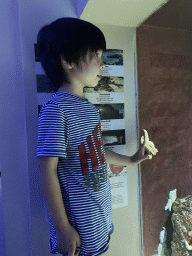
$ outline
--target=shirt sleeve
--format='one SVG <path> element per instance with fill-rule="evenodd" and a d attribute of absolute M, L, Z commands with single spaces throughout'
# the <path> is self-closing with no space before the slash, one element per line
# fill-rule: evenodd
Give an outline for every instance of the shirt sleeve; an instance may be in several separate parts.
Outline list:
<path fill-rule="evenodd" d="M 68 141 L 67 130 L 67 122 L 63 112 L 58 104 L 54 102 L 49 102 L 42 107 L 39 118 L 38 136 L 37 151 L 37 157 L 43 157 L 41 156 L 52 157 L 66 157 L 66 150 Z"/>

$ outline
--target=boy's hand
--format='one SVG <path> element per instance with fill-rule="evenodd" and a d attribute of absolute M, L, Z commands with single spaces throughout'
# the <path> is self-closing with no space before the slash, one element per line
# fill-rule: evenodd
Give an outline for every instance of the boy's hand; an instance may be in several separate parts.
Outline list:
<path fill-rule="evenodd" d="M 149 159 L 150 153 L 150 152 L 145 146 L 146 142 L 144 140 L 144 143 L 143 143 L 138 151 L 139 152 L 137 152 L 131 157 L 131 161 L 135 164 L 138 164 L 145 160 Z"/>
<path fill-rule="evenodd" d="M 71 225 L 66 228 L 62 230 L 57 231 L 57 241 L 59 252 L 60 253 L 64 256 L 77 256 L 79 255 L 79 251 L 75 249 L 77 249 L 77 247 L 80 247 L 81 241 L 80 242 L 80 237 L 76 230 L 75 230 Z"/>
<path fill-rule="evenodd" d="M 138 164 L 142 162 L 143 160 L 152 159 L 152 154 L 155 155 L 156 155 L 158 151 L 155 147 L 154 143 L 151 141 L 149 141 L 149 137 L 147 132 L 144 128 L 144 136 L 141 137 L 141 142 L 142 144 L 140 148 L 136 154 L 131 157 L 131 161 L 136 164 Z"/>

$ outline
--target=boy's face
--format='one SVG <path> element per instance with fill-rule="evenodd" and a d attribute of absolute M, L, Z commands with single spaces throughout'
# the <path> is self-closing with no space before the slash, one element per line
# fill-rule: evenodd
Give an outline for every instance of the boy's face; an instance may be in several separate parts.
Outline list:
<path fill-rule="evenodd" d="M 101 78 L 102 73 L 103 75 L 103 69 L 105 66 L 101 59 L 103 52 L 102 50 L 98 50 L 96 53 L 92 53 L 88 52 L 86 56 L 86 62 L 88 63 L 82 62 L 82 70 L 79 70 L 79 69 L 75 67 L 73 71 L 72 78 L 72 79 L 82 87 L 88 86 L 89 87 L 95 87 L 98 83 L 98 82 Z M 92 56 L 92 60 L 91 58 Z"/>

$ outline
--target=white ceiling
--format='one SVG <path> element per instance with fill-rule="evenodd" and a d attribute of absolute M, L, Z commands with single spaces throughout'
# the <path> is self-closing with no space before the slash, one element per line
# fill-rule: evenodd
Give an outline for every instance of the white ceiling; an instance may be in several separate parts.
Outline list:
<path fill-rule="evenodd" d="M 97 23 L 107 24 L 121 26 L 134 27 L 138 27 L 142 23 L 150 16 L 168 2 L 168 0 L 89 0 L 86 5 L 80 17 L 80 18 L 90 22 Z"/>

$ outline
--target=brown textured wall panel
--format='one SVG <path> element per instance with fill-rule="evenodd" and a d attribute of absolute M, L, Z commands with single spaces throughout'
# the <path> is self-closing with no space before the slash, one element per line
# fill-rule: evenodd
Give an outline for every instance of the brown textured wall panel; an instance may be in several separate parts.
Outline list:
<path fill-rule="evenodd" d="M 159 151 L 157 155 L 150 161 L 145 161 L 141 164 L 142 178 L 143 222 L 144 250 L 145 256 L 150 256 L 155 255 L 159 241 L 159 234 L 165 222 L 168 213 L 163 211 L 167 202 L 169 191 L 176 188 L 178 197 L 184 197 L 187 195 L 192 195 L 192 99 L 192 37 L 190 32 L 172 29 L 156 28 L 148 26 L 142 26 L 137 29 L 138 78 L 139 92 L 139 110 L 140 134 L 143 135 L 143 128 L 148 131 L 150 140 L 152 140 Z"/>

